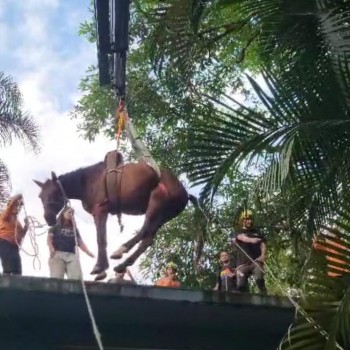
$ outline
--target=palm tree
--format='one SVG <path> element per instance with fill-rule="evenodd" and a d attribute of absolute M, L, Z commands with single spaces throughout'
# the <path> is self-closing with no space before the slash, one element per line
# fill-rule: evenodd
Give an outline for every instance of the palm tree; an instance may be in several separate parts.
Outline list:
<path fill-rule="evenodd" d="M 38 151 L 39 147 L 38 141 L 39 135 L 38 127 L 33 120 L 32 116 L 26 112 L 23 111 L 22 101 L 22 97 L 18 87 L 11 77 L 7 76 L 2 72 L 0 72 L 0 147 L 7 147 L 16 139 L 20 141 L 28 150 Z M 0 159 L 0 205 L 3 205 L 8 199 L 10 188 L 10 180 L 8 170 L 5 163 Z"/>
<path fill-rule="evenodd" d="M 350 119 L 349 113 L 350 101 L 350 2 L 341 0 L 288 1 L 276 0 L 255 1 L 251 0 L 170 0 L 161 2 L 155 11 L 150 54 L 158 73 L 182 77 L 185 86 L 192 95 L 195 107 L 190 130 L 189 147 L 184 169 L 194 184 L 203 186 L 201 200 L 208 204 L 230 169 L 258 163 L 265 165 L 254 193 L 267 197 L 276 192 L 290 201 L 291 221 L 303 226 L 305 235 L 310 237 L 324 226 L 331 230 L 339 226 L 340 238 L 348 249 L 340 266 L 350 269 L 350 225 L 349 214 L 350 165 L 349 161 Z M 306 268 L 305 297 L 295 322 L 281 345 L 283 349 L 338 349 L 350 348 L 350 288 L 341 281 L 327 277 L 312 261 Z M 228 86 L 224 86 L 220 93 L 198 84 L 202 72 L 211 72 L 213 66 L 235 62 L 239 65 L 239 52 L 243 57 L 254 49 L 260 60 L 256 68 L 265 83 L 260 85 L 248 70 L 246 77 L 259 103 L 244 105 L 225 92 Z M 330 255 L 336 258 L 341 252 L 336 247 Z"/>

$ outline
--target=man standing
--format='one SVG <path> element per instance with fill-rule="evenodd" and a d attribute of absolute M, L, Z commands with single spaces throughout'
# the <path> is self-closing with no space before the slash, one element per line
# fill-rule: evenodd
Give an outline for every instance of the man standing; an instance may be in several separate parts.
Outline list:
<path fill-rule="evenodd" d="M 28 229 L 28 225 L 29 223 L 26 217 L 24 221 L 24 228 L 18 220 L 18 215 L 23 204 L 23 196 L 20 194 L 11 198 L 7 207 L 0 215 L 0 257 L 4 274 L 11 274 L 22 275 L 22 269 L 21 260 L 19 252 L 19 247 Z"/>
<path fill-rule="evenodd" d="M 234 235 L 233 244 L 236 248 L 237 254 L 237 271 L 236 269 L 237 277 L 237 290 L 243 292 L 248 292 L 248 279 L 251 274 L 255 277 L 260 293 L 266 294 L 266 290 L 264 278 L 264 264 L 267 252 L 266 241 L 261 232 L 254 228 L 253 217 L 252 211 L 248 210 L 244 210 L 240 216 L 240 225 L 241 229 Z"/>

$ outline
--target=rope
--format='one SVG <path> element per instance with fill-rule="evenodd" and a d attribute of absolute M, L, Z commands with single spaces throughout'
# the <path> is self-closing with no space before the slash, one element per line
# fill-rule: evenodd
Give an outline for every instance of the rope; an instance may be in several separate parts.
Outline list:
<path fill-rule="evenodd" d="M 313 325 L 313 326 L 325 339 L 329 340 L 329 335 L 326 330 L 325 330 L 310 316 L 308 314 L 287 292 L 287 297 L 296 310 L 298 312 L 304 317 L 306 321 Z M 266 269 L 276 283 L 280 290 L 285 294 L 285 291 L 278 279 L 274 275 L 272 271 L 265 261 L 264 265 Z M 249 260 L 253 263 L 263 272 L 265 272 L 263 268 L 254 260 L 246 253 L 246 251 L 233 240 L 233 242 L 246 256 Z M 209 230 L 210 226 L 209 225 L 209 218 L 206 212 L 198 202 L 198 207 L 206 219 L 207 225 L 206 229 Z M 340 350 L 344 350 L 344 348 L 340 346 L 338 342 L 336 342 L 336 348 Z M 225 229 L 225 227 L 216 220 L 218 226 Z M 236 270 L 237 271 L 238 267 Z"/>
<path fill-rule="evenodd" d="M 80 280 L 88 312 L 92 326 L 94 335 L 99 348 L 99 350 L 104 350 L 101 338 L 101 335 L 97 326 L 93 311 L 89 297 L 87 291 L 85 282 L 83 278 L 83 274 L 80 259 L 80 255 L 78 246 L 77 227 L 74 216 L 74 213 L 72 217 L 72 218 L 74 234 L 76 247 L 76 252 L 78 259 L 78 263 L 80 271 Z"/>
<path fill-rule="evenodd" d="M 81 266 L 79 249 L 77 231 L 77 226 L 75 220 L 74 213 L 73 211 L 72 221 L 76 247 L 76 253 L 78 258 L 78 262 L 80 273 L 80 281 L 82 288 L 86 305 L 90 319 L 94 335 L 99 348 L 99 350 L 104 350 L 101 338 L 101 335 L 97 326 L 89 296 L 88 295 L 85 282 L 83 278 L 82 268 Z M 60 181 L 58 180 L 58 184 L 62 194 L 64 198 L 65 204 L 60 212 L 63 212 L 66 208 L 71 207 L 71 204 Z"/>
<path fill-rule="evenodd" d="M 325 330 L 310 316 L 308 314 L 287 292 L 287 297 L 293 306 L 295 307 L 296 311 L 300 313 L 309 323 L 313 324 L 313 326 L 325 339 L 329 340 L 329 335 L 326 330 Z M 255 259 L 254 261 L 238 243 L 234 240 L 233 241 L 236 247 L 237 247 L 244 253 L 249 260 L 253 263 L 263 272 L 265 272 L 263 268 L 258 264 L 257 263 Z M 269 273 L 278 286 L 283 293 L 285 291 L 284 290 L 282 286 L 278 280 L 274 275 L 272 271 L 269 267 L 265 261 L 264 265 L 266 269 Z M 339 345 L 337 341 L 336 344 L 337 349 L 344 350 L 344 348 Z"/>
<path fill-rule="evenodd" d="M 23 204 L 19 204 L 19 208 L 23 209 L 26 220 L 28 220 L 28 226 L 27 231 L 21 242 L 18 242 L 18 220 L 16 220 L 15 227 L 15 241 L 17 245 L 22 252 L 28 256 L 33 257 L 33 266 L 34 270 L 37 270 L 36 265 L 38 265 L 38 270 L 42 269 L 41 268 L 41 262 L 39 256 L 39 247 L 36 240 L 36 237 L 45 234 L 46 230 L 40 233 L 36 233 L 36 230 L 42 228 L 46 226 L 45 224 L 41 224 L 37 219 L 32 216 L 28 216 L 26 208 L 23 201 Z M 23 248 L 23 243 L 26 236 L 29 236 L 32 248 L 34 252 L 30 253 Z"/>
<path fill-rule="evenodd" d="M 115 114 L 116 122 L 116 127 L 117 131 L 116 135 L 117 145 L 117 150 L 119 149 L 120 139 L 121 134 L 125 127 L 126 123 L 128 119 L 128 115 L 127 111 L 125 107 L 125 102 L 122 100 L 120 100 L 118 107 L 117 106 Z"/>

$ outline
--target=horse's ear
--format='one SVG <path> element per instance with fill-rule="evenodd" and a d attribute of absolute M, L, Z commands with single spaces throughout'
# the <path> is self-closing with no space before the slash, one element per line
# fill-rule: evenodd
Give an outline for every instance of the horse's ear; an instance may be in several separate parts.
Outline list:
<path fill-rule="evenodd" d="M 52 181 L 56 182 L 57 180 L 57 174 L 56 176 L 55 172 L 51 172 L 51 175 Z"/>
<path fill-rule="evenodd" d="M 33 182 L 36 183 L 41 189 L 43 187 L 44 183 L 40 182 L 41 181 L 35 180 L 33 178 Z"/>

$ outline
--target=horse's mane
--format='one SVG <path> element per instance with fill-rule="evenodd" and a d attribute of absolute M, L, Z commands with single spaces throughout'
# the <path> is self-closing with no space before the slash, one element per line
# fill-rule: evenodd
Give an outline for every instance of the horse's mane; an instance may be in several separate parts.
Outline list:
<path fill-rule="evenodd" d="M 77 169 L 67 173 L 60 175 L 58 178 L 61 182 L 65 190 L 70 193 L 79 197 L 83 192 L 85 183 L 87 178 L 95 172 L 100 170 L 100 168 L 105 166 L 103 161 L 95 164 Z"/>

